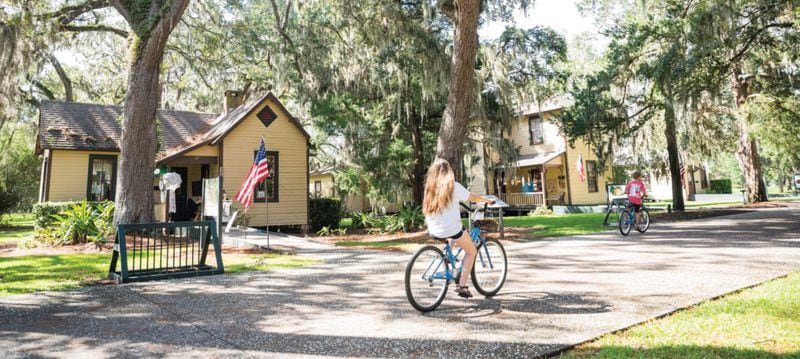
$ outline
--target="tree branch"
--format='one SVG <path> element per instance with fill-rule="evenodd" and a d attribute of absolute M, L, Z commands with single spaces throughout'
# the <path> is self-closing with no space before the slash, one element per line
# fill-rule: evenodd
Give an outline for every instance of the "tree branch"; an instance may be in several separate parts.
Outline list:
<path fill-rule="evenodd" d="M 41 82 L 33 80 L 31 83 L 44 94 L 47 98 L 51 100 L 55 100 L 55 97 L 52 91 L 43 84 Z"/>
<path fill-rule="evenodd" d="M 761 33 L 770 28 L 778 27 L 781 28 L 789 28 L 795 25 L 793 22 L 779 22 L 777 23 L 772 23 L 768 24 L 761 28 L 756 30 L 755 33 L 750 36 L 741 49 L 729 59 L 729 62 L 734 62 L 739 60 L 745 53 L 760 35 Z"/>
<path fill-rule="evenodd" d="M 70 102 L 74 102 L 72 83 L 60 63 L 54 55 L 49 55 L 48 59 L 55 69 L 64 87 L 65 93 L 65 101 Z"/>
<path fill-rule="evenodd" d="M 64 31 L 81 32 L 110 32 L 120 36 L 127 39 L 128 35 L 127 31 L 109 26 L 103 25 L 87 25 L 83 26 L 67 25 L 62 25 L 60 29 Z"/>
<path fill-rule="evenodd" d="M 295 48 L 295 46 L 291 38 L 285 30 L 286 23 L 288 23 L 289 10 L 289 6 L 291 6 L 291 2 L 288 3 L 285 16 L 283 20 L 281 18 L 281 14 L 277 4 L 276 4 L 275 0 L 270 0 L 274 15 L 276 19 L 276 27 L 278 32 L 284 40 L 287 46 L 291 48 L 291 52 L 293 53 L 295 70 L 297 71 L 300 78 L 304 78 L 304 73 L 301 68 L 299 64 L 299 58 Z"/>
<path fill-rule="evenodd" d="M 63 7 L 54 12 L 42 14 L 41 17 L 57 19 L 61 25 L 66 25 L 85 13 L 95 10 L 111 6 L 110 0 L 89 0 L 83 3 Z"/>

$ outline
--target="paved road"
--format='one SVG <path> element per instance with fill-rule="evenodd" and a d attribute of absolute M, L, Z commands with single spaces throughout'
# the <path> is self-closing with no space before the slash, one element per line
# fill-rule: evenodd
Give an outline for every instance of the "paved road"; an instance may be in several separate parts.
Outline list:
<path fill-rule="evenodd" d="M 541 355 L 743 287 L 749 286 L 800 269 L 800 204 L 788 208 L 770 209 L 692 222 L 655 224 L 649 233 L 622 238 L 614 232 L 520 243 L 507 242 L 511 270 L 506 286 L 496 298 L 463 300 L 451 293 L 437 311 L 423 315 L 410 308 L 403 293 L 402 272 L 410 254 L 344 250 L 289 241 L 283 244 L 298 247 L 299 255 L 323 258 L 324 263 L 306 268 L 128 285 L 86 288 L 67 292 L 50 292 L 0 298 L 0 354 L 4 357 L 154 357 L 247 357 L 328 356 L 363 357 L 531 357 Z"/>

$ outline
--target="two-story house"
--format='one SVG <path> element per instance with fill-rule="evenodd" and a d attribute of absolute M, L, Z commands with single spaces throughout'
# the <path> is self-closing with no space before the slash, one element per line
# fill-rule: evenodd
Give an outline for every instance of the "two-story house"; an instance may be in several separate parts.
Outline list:
<path fill-rule="evenodd" d="M 504 131 L 503 136 L 512 140 L 515 145 L 519 147 L 519 158 L 511 163 L 500 163 L 498 154 L 490 152 L 480 170 L 489 169 L 484 175 L 474 173 L 478 166 L 473 167 L 472 190 L 496 195 L 514 208 L 523 209 L 554 205 L 586 205 L 605 204 L 607 200 L 606 182 L 612 179 L 611 160 L 606 161 L 606 168 L 600 168 L 599 162 L 590 146 L 580 139 L 576 139 L 570 146 L 553 120 L 564 107 L 558 104 L 546 104 L 539 108 L 532 106 L 520 113 L 509 132 Z"/>

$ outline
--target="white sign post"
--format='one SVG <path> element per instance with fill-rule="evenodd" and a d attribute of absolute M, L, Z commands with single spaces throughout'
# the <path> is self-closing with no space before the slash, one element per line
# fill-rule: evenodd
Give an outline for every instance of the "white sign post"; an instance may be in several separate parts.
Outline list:
<path fill-rule="evenodd" d="M 795 193 L 796 195 L 798 191 L 799 193 L 800 191 L 800 174 L 796 174 L 793 176 L 793 180 Z"/>

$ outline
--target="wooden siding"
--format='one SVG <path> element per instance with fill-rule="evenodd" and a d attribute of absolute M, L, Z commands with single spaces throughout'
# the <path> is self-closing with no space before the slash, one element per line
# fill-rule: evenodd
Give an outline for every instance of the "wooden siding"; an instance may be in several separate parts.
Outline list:
<path fill-rule="evenodd" d="M 310 176 L 309 187 L 309 195 L 316 196 L 315 186 L 315 182 L 320 181 L 321 183 L 321 191 L 319 195 L 321 197 L 335 197 L 335 192 L 333 186 L 333 176 L 330 174 L 323 174 L 319 175 Z"/>
<path fill-rule="evenodd" d="M 50 178 L 49 198 L 47 200 L 52 202 L 69 201 L 80 201 L 86 199 L 88 180 L 89 154 L 106 155 L 112 155 L 119 156 L 119 152 L 102 151 L 64 150 L 56 149 L 51 151 L 52 156 L 51 158 L 52 164 Z M 46 179 L 41 178 L 42 182 Z"/>
<path fill-rule="evenodd" d="M 569 182 L 569 188 L 571 191 L 571 205 L 582 205 L 605 204 L 607 201 L 607 196 L 606 187 L 607 181 L 613 177 L 611 167 L 608 163 L 604 172 L 601 168 L 597 168 L 597 176 L 598 192 L 589 192 L 588 184 L 588 180 L 581 181 L 576 165 L 578 154 L 582 155 L 584 163 L 584 168 L 586 168 L 586 161 L 597 160 L 594 151 L 582 140 L 579 139 L 575 141 L 574 146 L 567 146 L 567 163 L 569 175 L 567 179 Z M 569 199 L 565 197 L 565 202 Z"/>
<path fill-rule="evenodd" d="M 299 129 L 289 121 L 288 115 L 269 99 L 259 106 L 222 139 L 223 175 L 223 188 L 230 199 L 234 197 L 252 165 L 254 154 L 263 135 L 267 151 L 279 151 L 279 202 L 269 202 L 269 225 L 306 225 L 308 216 L 308 196 L 307 141 Z M 252 203 L 248 213 L 251 218 L 250 225 L 255 226 L 263 226 L 267 224 L 266 203 Z M 267 104 L 279 117 L 267 127 L 255 116 Z M 234 201 L 233 207 L 243 212 L 243 205 Z"/>
<path fill-rule="evenodd" d="M 199 156 L 207 156 L 218 157 L 218 146 L 210 145 L 203 145 L 188 152 L 182 155 L 186 157 Z"/>
<path fill-rule="evenodd" d="M 563 139 L 559 134 L 559 129 L 552 121 L 553 113 L 544 113 L 542 126 L 544 135 L 543 144 L 531 145 L 530 141 L 528 120 L 528 116 L 520 116 L 512 127 L 510 132 L 507 136 L 513 140 L 520 147 L 520 155 L 526 155 L 530 154 L 555 151 L 559 148 L 563 148 Z"/>

